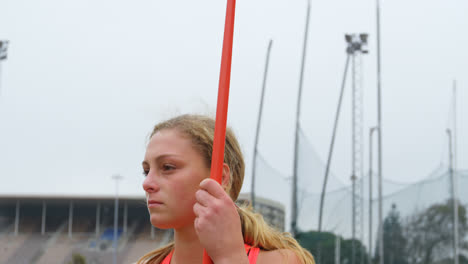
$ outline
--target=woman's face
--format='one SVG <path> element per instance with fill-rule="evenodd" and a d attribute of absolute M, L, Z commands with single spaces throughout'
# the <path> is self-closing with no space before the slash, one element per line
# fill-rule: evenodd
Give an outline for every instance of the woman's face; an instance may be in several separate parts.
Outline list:
<path fill-rule="evenodd" d="M 205 162 L 200 154 L 194 148 L 189 138 L 183 135 L 175 129 L 164 129 L 153 135 L 147 147 L 145 157 L 142 164 L 146 177 L 143 183 L 143 188 L 146 192 L 147 204 L 152 225 L 161 228 L 181 228 L 190 224 L 192 225 L 195 218 L 193 207 L 195 203 L 195 193 L 199 188 L 199 183 L 210 175 L 210 169 L 206 167 Z"/>

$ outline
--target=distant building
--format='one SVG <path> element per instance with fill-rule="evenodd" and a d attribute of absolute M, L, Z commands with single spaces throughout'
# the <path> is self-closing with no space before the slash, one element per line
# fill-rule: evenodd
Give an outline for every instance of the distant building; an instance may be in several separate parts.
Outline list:
<path fill-rule="evenodd" d="M 284 231 L 285 227 L 285 207 L 281 203 L 265 198 L 260 197 L 256 196 L 255 202 L 256 200 L 255 211 L 261 214 L 267 223 L 268 223 L 277 229 L 277 230 Z M 244 203 L 251 203 L 251 193 L 241 193 L 238 198 L 237 203 L 241 204 Z"/>
<path fill-rule="evenodd" d="M 16 195 L 6 196 L 0 194 L 0 264 L 7 263 L 70 263 L 72 256 L 78 254 L 84 257 L 88 263 L 112 263 L 114 249 L 113 245 L 114 231 L 114 196 L 68 196 L 34 195 L 26 196 Z M 149 216 L 144 196 L 127 196 L 121 195 L 119 199 L 117 236 L 118 244 L 118 258 L 123 260 L 123 263 L 134 263 L 143 255 L 167 243 L 172 238 L 172 233 L 152 227 L 149 220 Z"/>

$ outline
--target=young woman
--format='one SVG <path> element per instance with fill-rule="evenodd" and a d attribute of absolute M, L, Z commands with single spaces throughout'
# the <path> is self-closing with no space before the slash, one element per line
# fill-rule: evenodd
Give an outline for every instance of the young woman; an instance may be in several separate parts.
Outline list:
<path fill-rule="evenodd" d="M 242 186 L 245 166 L 239 145 L 232 131 L 227 129 L 222 181 L 221 185 L 210 179 L 210 171 L 215 121 L 209 117 L 194 115 L 183 115 L 157 124 L 151 134 L 142 166 L 146 177 L 143 184 L 146 195 L 151 224 L 160 229 L 174 229 L 174 241 L 166 246 L 148 253 L 139 260 L 137 264 L 171 264 L 202 263 L 204 248 L 215 264 L 233 263 L 238 264 L 256 263 L 261 264 L 287 263 L 310 264 L 315 263 L 311 254 L 300 246 L 289 233 L 280 233 L 266 224 L 261 216 L 247 208 L 237 207 L 235 203 Z"/>

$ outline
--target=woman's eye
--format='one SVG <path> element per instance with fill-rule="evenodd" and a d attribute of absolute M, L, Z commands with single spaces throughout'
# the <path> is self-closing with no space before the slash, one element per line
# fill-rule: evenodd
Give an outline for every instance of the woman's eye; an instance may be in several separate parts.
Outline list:
<path fill-rule="evenodd" d="M 146 177 L 148 175 L 149 171 L 143 170 L 142 174 Z"/>
<path fill-rule="evenodd" d="M 163 164 L 162 168 L 164 172 L 165 171 L 170 171 L 175 169 L 175 166 L 170 164 Z"/>

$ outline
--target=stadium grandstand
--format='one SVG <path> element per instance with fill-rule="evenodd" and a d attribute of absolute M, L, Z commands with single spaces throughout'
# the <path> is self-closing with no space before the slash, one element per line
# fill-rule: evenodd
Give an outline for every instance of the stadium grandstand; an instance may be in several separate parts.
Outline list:
<path fill-rule="evenodd" d="M 69 263 L 75 253 L 84 257 L 87 263 L 112 263 L 114 249 L 113 245 L 114 233 L 114 197 L 94 197 L 72 196 L 68 197 L 50 196 L 1 196 L 0 201 L 0 264 L 26 264 Z M 118 244 L 117 249 L 118 263 L 133 263 L 146 253 L 166 243 L 172 239 L 172 232 L 155 228 L 150 225 L 145 201 L 143 197 L 119 197 L 117 240 Z M 257 197 L 257 211 L 263 215 L 265 220 L 279 230 L 283 231 L 285 227 L 285 206 L 269 199 Z M 250 199 L 250 193 L 245 193 L 240 195 L 238 203 L 248 203 Z"/>
<path fill-rule="evenodd" d="M 113 254 L 114 222 L 114 197 L 64 197 L 30 196 L 1 196 L 0 201 L 0 264 L 12 264 L 35 263 L 39 264 L 54 263 L 68 263 L 71 259 L 73 254 L 78 254 L 84 257 L 88 263 L 112 263 Z M 144 254 L 166 242 L 171 238 L 171 233 L 153 228 L 148 221 L 148 213 L 143 197 L 120 197 L 118 220 L 118 263 L 133 263 Z"/>

